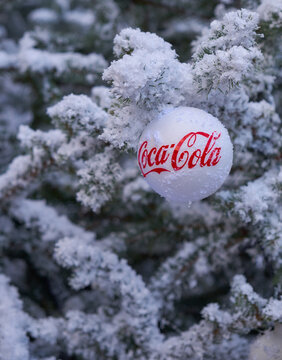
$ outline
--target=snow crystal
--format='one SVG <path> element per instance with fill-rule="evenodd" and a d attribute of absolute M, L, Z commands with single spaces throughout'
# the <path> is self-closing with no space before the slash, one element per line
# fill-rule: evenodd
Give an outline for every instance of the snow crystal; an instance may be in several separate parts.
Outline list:
<path fill-rule="evenodd" d="M 102 205 L 104 205 L 114 195 L 115 185 L 119 181 L 121 170 L 119 164 L 114 161 L 114 153 L 107 149 L 105 152 L 97 154 L 91 159 L 85 162 L 83 167 L 78 172 L 78 176 L 80 177 L 79 184 L 80 189 L 77 194 L 77 198 L 83 205 L 91 207 L 94 212 L 99 211 Z"/>
<path fill-rule="evenodd" d="M 22 310 L 22 303 L 19 298 L 17 290 L 9 284 L 9 279 L 0 273 L 0 292 L 1 296 L 0 313 L 0 340 L 1 358 L 4 353 L 5 355 L 5 360 L 29 360 L 28 341 L 26 335 L 27 317 Z"/>
<path fill-rule="evenodd" d="M 210 24 L 210 29 L 205 29 L 202 35 L 198 40 L 194 42 L 194 49 L 193 59 L 201 59 L 205 54 L 209 54 L 217 50 L 221 50 L 225 51 L 234 46 L 240 46 L 248 49 L 255 45 L 255 37 L 258 26 L 259 17 L 257 13 L 244 9 L 236 11 L 228 12 L 221 21 L 215 20 Z"/>
<path fill-rule="evenodd" d="M 92 10 L 83 10 L 77 9 L 75 10 L 74 10 L 66 12 L 64 19 L 64 20 L 73 24 L 85 27 L 89 27 L 94 24 L 95 20 L 95 16 Z"/>
<path fill-rule="evenodd" d="M 82 229 L 81 227 L 73 224 L 63 215 L 59 215 L 52 207 L 48 206 L 44 200 L 34 200 L 20 199 L 15 201 L 10 211 L 19 221 L 24 222 L 27 228 L 38 228 L 41 234 L 43 241 L 50 242 L 58 241 L 61 238 L 67 236 L 74 236 L 85 242 L 95 239 L 95 235 Z"/>
<path fill-rule="evenodd" d="M 97 129 L 100 129 L 104 126 L 107 119 L 108 115 L 88 97 L 85 95 L 77 95 L 71 94 L 64 97 L 60 102 L 53 106 L 48 108 L 47 113 L 52 118 L 54 123 L 58 126 L 66 130 L 71 129 L 76 134 L 77 132 L 82 130 L 87 132 L 89 136 L 93 134 Z"/>
<path fill-rule="evenodd" d="M 101 86 L 96 86 L 91 89 L 91 97 L 94 102 L 100 107 L 104 110 L 109 110 L 113 102 L 113 98 L 111 94 L 110 89 L 109 87 Z"/>
<path fill-rule="evenodd" d="M 46 8 L 39 8 L 34 10 L 29 14 L 29 18 L 32 22 L 36 23 L 45 24 L 55 23 L 57 22 L 59 17 L 58 16 L 56 12 L 54 10 Z"/>
<path fill-rule="evenodd" d="M 53 72 L 56 76 L 60 77 L 65 72 L 76 70 L 93 73 L 98 73 L 103 71 L 107 64 L 102 55 L 96 54 L 83 55 L 78 53 L 69 52 L 61 53 L 51 53 L 46 50 L 41 50 L 34 48 L 36 42 L 27 34 L 20 40 L 20 49 L 18 57 L 18 60 L 21 72 L 25 72 L 30 71 L 41 74 L 49 72 Z"/>
<path fill-rule="evenodd" d="M 257 9 L 257 11 L 261 19 L 261 20 L 265 21 L 270 22 L 270 27 L 272 28 L 276 27 L 280 27 L 282 23 L 282 4 L 281 0 L 262 0 L 261 4 L 260 5 Z"/>
<path fill-rule="evenodd" d="M 223 325 L 227 325 L 231 323 L 232 321 L 232 317 L 229 313 L 222 311 L 219 309 L 219 305 L 216 303 L 211 303 L 205 307 L 202 312 L 202 314 L 204 318 L 209 320 L 209 321 L 218 323 Z"/>
<path fill-rule="evenodd" d="M 114 39 L 114 52 L 117 57 L 120 57 L 126 54 L 130 54 L 133 52 L 143 51 L 149 53 L 159 52 L 167 54 L 173 58 L 177 57 L 175 51 L 171 49 L 171 45 L 155 34 L 147 32 L 142 32 L 138 29 L 127 28 L 122 30 Z"/>
<path fill-rule="evenodd" d="M 277 321 L 281 322 L 282 318 L 282 300 L 274 299 L 270 299 L 263 311 L 266 316 L 271 318 L 273 321 Z"/>

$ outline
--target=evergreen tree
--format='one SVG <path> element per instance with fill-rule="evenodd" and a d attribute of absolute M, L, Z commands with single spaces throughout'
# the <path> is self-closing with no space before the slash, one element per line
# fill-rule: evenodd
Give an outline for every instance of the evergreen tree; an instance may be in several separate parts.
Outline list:
<path fill-rule="evenodd" d="M 270 337 L 281 334 L 282 313 L 281 138 L 281 124 L 278 105 L 281 98 L 281 50 L 282 0 L 210 0 L 42 0 L 36 1 L 0 0 L 0 228 L 0 360 L 174 360 L 248 360 L 282 359 L 282 346 Z M 202 109 L 219 118 L 229 131 L 234 147 L 233 167 L 225 184 L 217 193 L 190 206 L 180 206 L 163 199 L 148 186 L 137 167 L 136 154 L 139 138 L 145 127 L 168 105 L 173 107 L 190 106 Z M 265 331 L 266 335 L 256 351 L 257 338 Z"/>

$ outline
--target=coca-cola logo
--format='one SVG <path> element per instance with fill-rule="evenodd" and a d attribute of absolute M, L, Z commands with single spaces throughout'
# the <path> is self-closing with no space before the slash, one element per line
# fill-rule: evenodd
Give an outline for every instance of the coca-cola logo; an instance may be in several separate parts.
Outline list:
<path fill-rule="evenodd" d="M 210 134 L 200 131 L 198 132 L 191 132 L 182 137 L 177 144 L 166 144 L 159 147 L 150 147 L 147 140 L 143 141 L 138 151 L 138 160 L 139 166 L 144 177 L 145 177 L 150 173 L 155 172 L 159 174 L 163 172 L 172 172 L 168 167 L 172 168 L 174 171 L 178 171 L 184 168 L 192 169 L 197 166 L 204 167 L 216 166 L 219 162 L 221 158 L 221 147 L 216 147 L 216 143 L 222 134 L 214 131 Z M 202 148 L 196 148 L 197 144 L 197 140 L 201 137 L 206 138 L 206 142 Z M 193 152 L 188 150 L 193 147 L 194 147 Z"/>

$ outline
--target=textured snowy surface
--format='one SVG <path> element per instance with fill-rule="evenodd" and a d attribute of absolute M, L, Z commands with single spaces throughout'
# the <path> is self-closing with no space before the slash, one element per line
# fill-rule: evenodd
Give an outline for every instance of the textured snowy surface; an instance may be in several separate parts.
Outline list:
<path fill-rule="evenodd" d="M 48 114 L 53 120 L 56 125 L 62 127 L 66 129 L 71 129 L 76 133 L 81 130 L 85 131 L 91 135 L 94 132 L 98 129 L 102 128 L 105 124 L 107 118 L 107 114 L 99 107 L 94 103 L 92 102 L 90 98 L 84 95 L 76 95 L 72 94 L 64 97 L 59 103 L 48 109 Z"/>
<path fill-rule="evenodd" d="M 257 9 L 258 14 L 259 14 L 261 19 L 265 21 L 270 22 L 270 27 L 275 27 L 279 28 L 281 26 L 282 22 L 282 21 L 281 0 L 262 0 L 261 4 Z"/>
<path fill-rule="evenodd" d="M 0 291 L 1 295 L 0 316 L 1 320 L 0 327 L 0 340 L 1 358 L 8 360 L 29 360 L 28 344 L 28 340 L 26 336 L 27 318 L 22 309 L 22 303 L 19 297 L 17 290 L 9 284 L 9 279 L 1 274 L 0 277 Z"/>
<path fill-rule="evenodd" d="M 279 76 L 281 9 L 281 1 L 263 0 L 259 6 L 256 1 L 244 2 L 254 10 L 235 10 L 238 1 L 222 0 L 216 5 L 206 1 L 167 0 L 126 3 L 112 0 L 82 1 L 57 0 L 40 2 L 1 1 L 0 52 L 0 194 L 0 294 L 0 360 L 54 360 L 71 358 L 87 360 L 240 360 L 257 355 L 256 360 L 265 360 L 270 353 L 279 358 L 282 316 L 281 281 L 282 257 L 281 198 L 282 174 L 279 164 L 281 153 L 281 123 L 275 104 L 279 104 Z M 152 190 L 140 173 L 136 159 L 137 144 L 143 131 L 152 125 L 168 106 L 171 110 L 181 107 L 202 109 L 221 121 L 234 144 L 233 166 L 222 190 L 202 201 L 184 205 L 166 202 Z M 164 134 L 155 130 L 152 137 L 157 144 L 165 136 L 169 141 L 179 129 L 167 111 L 168 126 Z M 200 116 L 203 129 L 209 123 Z M 194 179 L 198 191 L 200 181 Z"/>

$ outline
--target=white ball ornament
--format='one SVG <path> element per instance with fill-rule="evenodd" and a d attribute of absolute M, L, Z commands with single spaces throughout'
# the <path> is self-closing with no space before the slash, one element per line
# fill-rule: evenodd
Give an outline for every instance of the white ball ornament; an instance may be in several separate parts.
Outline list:
<path fill-rule="evenodd" d="M 276 324 L 274 331 L 266 331 L 263 336 L 258 336 L 256 340 L 252 344 L 250 348 L 249 360 L 282 360 L 282 346 L 281 342 L 282 336 L 282 324 Z"/>
<path fill-rule="evenodd" d="M 177 203 L 187 203 L 205 198 L 212 194 L 219 189 L 229 174 L 233 159 L 233 147 L 227 130 L 217 118 L 202 110 L 190 107 L 180 107 L 176 108 L 166 108 L 158 117 L 148 124 L 141 136 L 138 147 L 138 164 L 147 183 L 159 194 L 169 201 Z"/>

